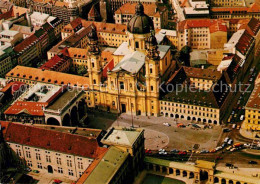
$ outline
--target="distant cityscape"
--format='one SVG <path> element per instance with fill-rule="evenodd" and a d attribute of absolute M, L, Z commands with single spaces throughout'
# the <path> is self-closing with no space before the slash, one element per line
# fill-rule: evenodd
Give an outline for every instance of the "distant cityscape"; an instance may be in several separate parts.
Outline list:
<path fill-rule="evenodd" d="M 1 0 L 0 7 L 0 183 L 37 184 L 176 184 L 260 184 L 260 0 L 96 0 Z"/>

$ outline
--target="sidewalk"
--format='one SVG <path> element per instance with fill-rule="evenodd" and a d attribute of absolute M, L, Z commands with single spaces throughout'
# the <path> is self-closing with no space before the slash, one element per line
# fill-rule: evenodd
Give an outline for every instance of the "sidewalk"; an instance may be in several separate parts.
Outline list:
<path fill-rule="evenodd" d="M 242 127 L 239 131 L 240 134 L 244 137 L 250 139 L 260 140 L 260 138 L 256 138 L 257 133 L 259 136 L 259 133 L 258 132 L 254 132 L 248 131 L 244 129 L 243 130 L 243 125 Z"/>

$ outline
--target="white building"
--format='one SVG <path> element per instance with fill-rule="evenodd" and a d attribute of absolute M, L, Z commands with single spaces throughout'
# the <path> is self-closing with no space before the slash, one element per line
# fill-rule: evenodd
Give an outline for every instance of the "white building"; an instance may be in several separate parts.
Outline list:
<path fill-rule="evenodd" d="M 48 23 L 55 19 L 55 17 L 51 16 L 48 14 L 46 14 L 38 12 L 33 12 L 30 17 L 31 19 L 31 23 L 33 26 L 37 26 L 39 27 L 46 23 L 47 21 Z"/>

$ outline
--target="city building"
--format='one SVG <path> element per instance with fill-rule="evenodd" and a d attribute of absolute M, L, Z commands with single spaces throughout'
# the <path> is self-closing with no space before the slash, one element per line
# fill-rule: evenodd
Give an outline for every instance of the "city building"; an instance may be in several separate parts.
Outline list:
<path fill-rule="evenodd" d="M 178 41 L 178 49 L 182 49 L 181 48 L 186 45 L 189 46 L 193 49 L 212 49 L 223 48 L 225 43 L 227 42 L 227 27 L 224 21 L 223 20 L 211 19 L 188 19 L 178 23 L 178 30 L 177 28 L 179 40 Z"/>
<path fill-rule="evenodd" d="M 43 173 L 52 173 L 63 178 L 68 178 L 72 180 L 77 180 L 92 163 L 94 159 L 107 151 L 107 148 L 100 147 L 98 140 L 102 130 L 86 129 L 82 130 L 82 129 L 75 130 L 75 128 L 67 129 L 60 129 L 53 127 L 52 129 L 48 129 L 40 126 L 40 127 L 18 124 L 20 123 L 1 122 L 1 127 L 5 129 L 4 137 L 6 141 L 12 149 L 20 158 L 24 159 L 29 167 L 33 170 L 37 170 Z M 76 133 L 68 133 L 69 130 Z M 81 149 L 84 144 L 85 148 Z"/>
<path fill-rule="evenodd" d="M 215 7 L 211 8 L 211 18 L 218 19 L 246 19 L 253 18 L 253 17 L 259 20 L 260 18 L 260 5 L 256 3 L 254 3 L 249 7 Z"/>
<path fill-rule="evenodd" d="M 210 3 L 212 7 L 244 7 L 246 6 L 245 1 L 246 0 L 236 0 L 232 1 L 228 0 L 221 1 L 223 0 L 211 0 Z"/>
<path fill-rule="evenodd" d="M 222 124 L 223 116 L 225 111 L 228 106 L 228 102 L 229 88 L 223 75 L 219 72 L 215 70 L 187 67 L 182 67 L 171 76 L 167 82 L 164 87 L 164 93 L 161 97 L 160 104 L 160 112 L 162 116 L 178 119 L 182 119 L 218 125 Z"/>
<path fill-rule="evenodd" d="M 184 7 L 184 14 L 186 18 L 209 18 L 210 16 L 209 5 L 206 0 L 202 1 L 192 0 L 190 0 L 188 1 L 190 6 L 188 6 Z"/>
<path fill-rule="evenodd" d="M 35 26 L 39 27 L 46 23 L 46 22 L 50 22 L 56 18 L 54 17 L 53 17 L 48 14 L 46 14 L 38 12 L 34 12 L 30 15 L 31 23 L 34 27 Z"/>
<path fill-rule="evenodd" d="M 0 77 L 4 77 L 6 73 L 8 73 L 13 67 L 15 63 L 14 59 L 13 58 L 14 55 L 13 49 L 10 47 L 5 48 L 7 47 L 0 49 Z M 13 60 L 12 62 L 12 58 Z"/>
<path fill-rule="evenodd" d="M 57 54 L 59 55 L 56 55 L 49 60 L 40 67 L 40 69 L 46 70 L 50 70 L 60 72 L 64 72 L 68 71 L 70 66 L 72 62 L 71 58 L 61 53 Z"/>
<path fill-rule="evenodd" d="M 245 120 L 243 121 L 242 128 L 246 129 L 247 130 L 260 131 L 260 94 L 260 85 L 259 81 L 256 81 L 255 84 L 254 89 L 251 94 L 245 107 Z M 260 75 L 258 75 L 258 79 L 259 77 Z"/>
<path fill-rule="evenodd" d="M 159 3 L 151 3 L 147 4 L 145 3 L 143 4 L 144 8 L 144 13 L 150 17 L 153 21 L 154 25 L 154 29 L 158 29 L 167 28 L 168 24 L 168 11 L 167 7 L 163 4 Z M 134 16 L 135 12 L 135 10 L 134 10 L 137 4 L 138 3 L 124 3 L 120 8 L 116 10 L 114 15 L 115 23 L 118 24 L 127 24 L 132 17 Z"/>
<path fill-rule="evenodd" d="M 10 46 L 15 46 L 16 44 L 16 43 L 20 42 L 23 38 L 22 34 L 17 31 L 9 30 L 5 30 L 1 32 L 0 33 L 0 46 L 5 46 L 3 45 Z"/>

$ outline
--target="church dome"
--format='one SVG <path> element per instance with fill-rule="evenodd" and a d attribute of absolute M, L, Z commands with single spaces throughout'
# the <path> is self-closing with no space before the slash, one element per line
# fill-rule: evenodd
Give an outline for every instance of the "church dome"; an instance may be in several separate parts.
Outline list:
<path fill-rule="evenodd" d="M 127 29 L 130 33 L 137 34 L 144 34 L 149 33 L 151 32 L 149 31 L 154 29 L 153 22 L 151 18 L 145 14 L 144 13 L 144 8 L 143 6 L 140 2 L 136 5 L 135 10 L 135 15 L 131 18 L 129 22 L 128 21 Z"/>

